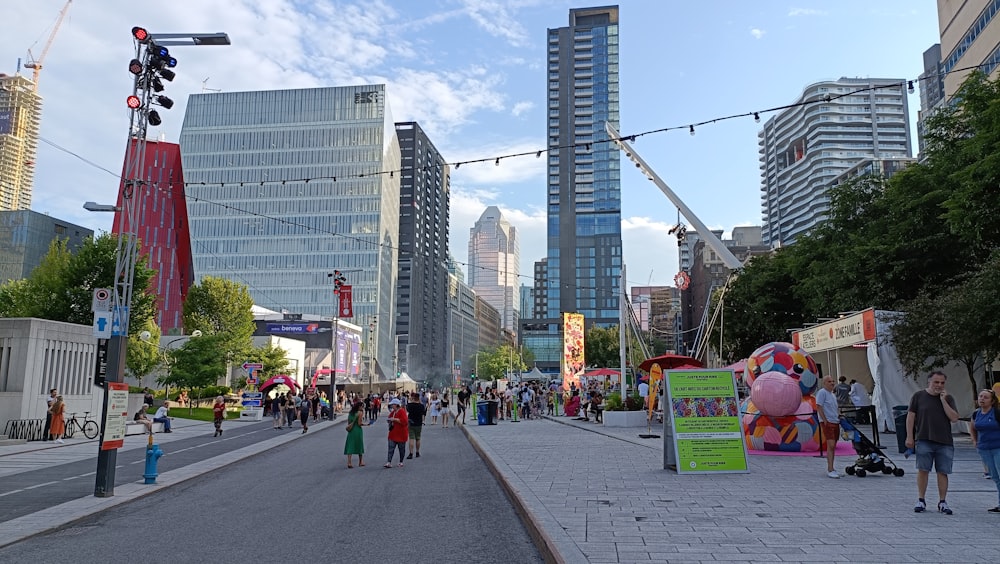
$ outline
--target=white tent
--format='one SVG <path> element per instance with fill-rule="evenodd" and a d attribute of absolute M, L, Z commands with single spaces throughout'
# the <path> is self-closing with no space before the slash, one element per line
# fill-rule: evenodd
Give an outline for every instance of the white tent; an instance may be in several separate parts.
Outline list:
<path fill-rule="evenodd" d="M 531 371 L 522 373 L 520 376 L 521 381 L 544 381 L 548 379 L 547 375 L 543 373 L 535 366 Z"/>

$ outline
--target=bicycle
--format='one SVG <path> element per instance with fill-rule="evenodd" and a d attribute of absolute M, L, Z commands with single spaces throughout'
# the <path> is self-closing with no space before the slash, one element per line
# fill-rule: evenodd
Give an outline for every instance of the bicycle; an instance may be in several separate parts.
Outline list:
<path fill-rule="evenodd" d="M 70 419 L 66 422 L 65 435 L 66 438 L 72 438 L 77 429 L 83 432 L 84 436 L 88 439 L 93 439 L 97 437 L 99 433 L 99 427 L 96 421 L 90 418 L 90 412 L 86 411 L 83 424 L 78 420 L 75 412 L 71 414 Z"/>

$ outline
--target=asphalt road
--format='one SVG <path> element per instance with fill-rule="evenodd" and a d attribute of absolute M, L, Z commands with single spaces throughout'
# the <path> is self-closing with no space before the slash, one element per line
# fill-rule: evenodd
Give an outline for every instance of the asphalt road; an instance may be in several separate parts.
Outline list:
<path fill-rule="evenodd" d="M 397 561 L 413 563 L 431 562 L 528 563 L 543 561 L 506 495 L 458 428 L 425 427 L 420 459 L 406 460 L 404 468 L 383 469 L 387 451 L 385 418 L 365 428 L 366 466 L 348 469 L 342 452 L 346 434 L 343 426 L 325 428 L 270 451 L 77 522 L 56 531 L 0 549 L 0 562 L 71 562 L 78 564 L 137 559 L 147 563 L 171 562 L 298 561 L 359 563 Z M 185 451 L 207 455 L 207 447 Z"/>

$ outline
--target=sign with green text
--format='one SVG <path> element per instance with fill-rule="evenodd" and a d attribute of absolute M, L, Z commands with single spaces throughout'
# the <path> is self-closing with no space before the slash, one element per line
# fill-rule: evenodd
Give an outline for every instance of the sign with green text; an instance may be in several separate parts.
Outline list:
<path fill-rule="evenodd" d="M 675 451 L 678 473 L 749 473 L 746 445 L 740 424 L 739 407 L 735 378 L 732 370 L 681 369 L 667 371 L 664 379 L 674 438 L 673 442 Z"/>

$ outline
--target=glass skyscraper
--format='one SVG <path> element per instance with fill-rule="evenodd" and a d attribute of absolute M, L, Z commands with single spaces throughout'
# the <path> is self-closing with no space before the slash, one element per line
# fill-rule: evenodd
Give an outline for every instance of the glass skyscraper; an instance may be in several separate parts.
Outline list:
<path fill-rule="evenodd" d="M 619 128 L 618 6 L 570 9 L 568 27 L 549 29 L 547 39 L 547 108 L 548 155 L 547 168 L 547 244 L 545 302 L 545 319 L 525 320 L 524 325 L 532 328 L 522 341 L 546 364 L 556 361 L 538 352 L 557 349 L 546 341 L 561 338 L 561 313 L 581 313 L 588 325 L 610 326 L 619 324 L 620 275 L 622 267 L 620 158 L 617 146 L 606 141 L 605 122 Z"/>
<path fill-rule="evenodd" d="M 519 241 L 516 228 L 504 217 L 498 207 L 490 206 L 483 213 L 470 232 L 470 238 L 468 247 L 469 269 L 469 285 L 476 293 L 500 313 L 502 329 L 516 336 L 520 316 L 518 288 L 519 280 Z"/>
<path fill-rule="evenodd" d="M 322 315 L 334 314 L 332 272 L 340 269 L 353 289 L 353 323 L 367 329 L 362 341 L 373 350 L 384 375 L 391 371 L 394 342 L 393 311 L 397 272 L 400 150 L 383 84 L 308 89 L 200 94 L 189 98 L 180 140 L 185 176 L 195 282 L 206 276 L 224 277 L 247 285 L 256 304 L 277 311 Z"/>

